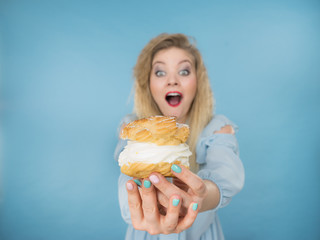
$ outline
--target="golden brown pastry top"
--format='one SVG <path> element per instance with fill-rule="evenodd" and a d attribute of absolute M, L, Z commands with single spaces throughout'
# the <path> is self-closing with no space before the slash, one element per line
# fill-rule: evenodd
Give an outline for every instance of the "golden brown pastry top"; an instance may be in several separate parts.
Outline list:
<path fill-rule="evenodd" d="M 154 117 L 145 118 L 133 121 L 125 126 L 120 133 L 120 137 L 123 139 L 128 139 L 140 142 L 147 142 L 154 143 L 158 145 L 178 145 L 182 143 L 186 142 L 189 135 L 189 127 L 185 124 L 181 124 L 177 123 L 175 117 L 159 116 L 152 116 Z"/>

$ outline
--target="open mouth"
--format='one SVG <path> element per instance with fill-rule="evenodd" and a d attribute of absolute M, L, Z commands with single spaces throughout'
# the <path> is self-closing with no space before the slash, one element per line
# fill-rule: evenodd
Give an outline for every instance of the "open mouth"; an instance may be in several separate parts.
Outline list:
<path fill-rule="evenodd" d="M 180 92 L 169 92 L 167 93 L 165 98 L 167 102 L 170 106 L 175 107 L 179 106 L 181 102 L 183 96 L 182 95 Z"/>

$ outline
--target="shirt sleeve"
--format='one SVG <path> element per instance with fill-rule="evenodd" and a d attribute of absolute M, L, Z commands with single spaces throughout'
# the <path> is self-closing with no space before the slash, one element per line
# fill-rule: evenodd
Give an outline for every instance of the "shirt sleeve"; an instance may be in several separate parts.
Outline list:
<path fill-rule="evenodd" d="M 131 218 L 128 203 L 128 199 L 126 187 L 126 182 L 132 178 L 126 175 L 121 173 L 118 179 L 118 196 L 120 209 L 122 217 L 126 223 L 131 224 Z M 127 144 L 127 140 L 123 140 L 119 138 L 119 140 L 114 152 L 114 158 L 118 163 L 118 159 L 120 154 L 126 145 Z M 135 119 L 137 117 L 136 116 L 132 114 L 124 117 L 121 121 L 118 128 L 118 135 L 123 125 L 127 124 Z"/>
<path fill-rule="evenodd" d="M 119 140 L 114 152 L 114 158 L 117 162 L 119 157 L 119 156 L 122 151 L 127 144 L 127 140 L 123 140 L 119 138 Z M 117 135 L 119 136 L 121 129 L 123 126 L 136 119 L 136 116 L 134 114 L 130 114 L 128 115 L 127 115 L 121 120 L 117 130 Z"/>
<path fill-rule="evenodd" d="M 122 217 L 127 224 L 131 224 L 131 217 L 128 204 L 128 197 L 126 187 L 126 182 L 132 178 L 122 173 L 121 173 L 118 180 L 118 195 L 119 203 L 121 214 Z"/>
<path fill-rule="evenodd" d="M 243 188 L 245 175 L 244 174 L 244 168 L 239 156 L 239 149 L 236 137 L 232 134 L 214 134 L 215 131 L 226 125 L 231 125 L 237 132 L 238 127 L 224 116 L 218 116 L 212 121 L 204 131 L 197 146 L 197 161 L 200 167 L 198 174 L 202 179 L 210 180 L 217 185 L 220 193 L 220 200 L 218 206 L 214 210 L 226 206 L 231 201 L 232 197 L 238 193 Z"/>

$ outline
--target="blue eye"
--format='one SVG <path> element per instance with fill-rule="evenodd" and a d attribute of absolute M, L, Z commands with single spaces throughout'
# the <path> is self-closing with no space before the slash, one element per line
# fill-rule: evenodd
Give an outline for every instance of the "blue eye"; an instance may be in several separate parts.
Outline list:
<path fill-rule="evenodd" d="M 190 74 L 189 70 L 185 69 L 183 70 L 182 70 L 178 73 L 183 76 L 188 76 Z"/>
<path fill-rule="evenodd" d="M 163 71 L 159 71 L 161 70 L 157 71 L 156 70 L 155 75 L 158 77 L 164 76 L 167 74 Z"/>

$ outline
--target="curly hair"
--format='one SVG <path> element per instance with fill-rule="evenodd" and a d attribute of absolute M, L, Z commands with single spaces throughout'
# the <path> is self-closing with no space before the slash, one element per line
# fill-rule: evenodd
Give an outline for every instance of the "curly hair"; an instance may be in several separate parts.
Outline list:
<path fill-rule="evenodd" d="M 143 49 L 138 57 L 134 70 L 135 88 L 134 107 L 134 111 L 138 118 L 148 117 L 154 115 L 163 115 L 152 96 L 149 85 L 153 59 L 156 53 L 162 50 L 174 47 L 182 49 L 189 53 L 193 58 L 196 71 L 197 85 L 196 95 L 190 108 L 187 122 L 190 127 L 190 134 L 188 143 L 193 154 L 190 160 L 190 169 L 195 173 L 198 168 L 195 157 L 197 140 L 203 129 L 210 121 L 212 119 L 213 115 L 214 100 L 208 76 L 201 54 L 195 45 L 195 40 L 192 38 L 180 33 L 174 34 L 163 33 L 150 40 L 150 41 Z"/>

